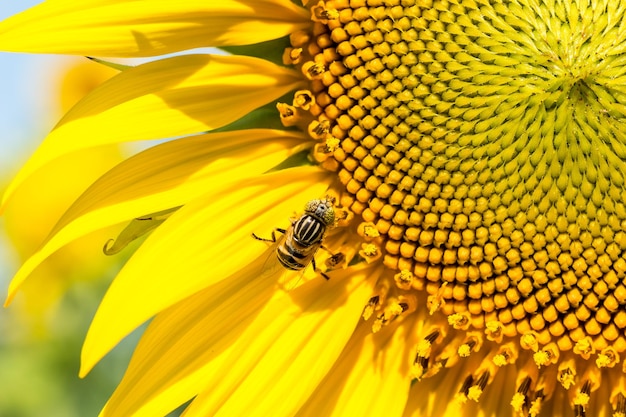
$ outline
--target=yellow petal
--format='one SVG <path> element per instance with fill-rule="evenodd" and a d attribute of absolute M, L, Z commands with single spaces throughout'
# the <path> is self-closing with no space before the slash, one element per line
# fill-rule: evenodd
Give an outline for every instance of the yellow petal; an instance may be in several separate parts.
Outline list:
<path fill-rule="evenodd" d="M 132 415 L 136 417 L 164 415 L 197 394 L 232 351 L 234 343 L 276 291 L 276 277 L 271 274 L 261 274 L 267 256 L 263 255 L 250 262 L 238 273 L 191 296 L 157 315 L 143 334 L 124 377 L 100 416 Z"/>
<path fill-rule="evenodd" d="M 235 349 L 225 365 L 204 389 L 184 414 L 185 417 L 216 416 L 293 416 L 319 384 L 340 355 L 361 317 L 363 307 L 371 295 L 377 278 L 380 272 L 371 267 L 360 271 L 348 270 L 333 275 L 334 280 L 328 281 L 318 280 L 315 287 L 301 292 L 294 290 L 293 295 L 282 293 L 278 295 L 294 301 L 277 305 L 267 304 L 273 310 L 264 318 L 265 326 L 251 330 L 240 336 L 239 349 Z"/>
<path fill-rule="evenodd" d="M 3 217 L 4 230 L 20 260 L 25 259 L 37 249 L 60 216 L 85 188 L 122 159 L 121 151 L 114 146 L 97 149 L 88 149 L 61 158 L 49 165 L 25 182 L 7 207 Z M 37 322 L 43 330 L 47 310 L 58 300 L 72 280 L 86 280 L 101 275 L 103 270 L 111 268 L 114 260 L 105 258 L 96 250 L 89 250 L 100 245 L 106 235 L 101 234 L 91 234 L 66 246 L 46 261 L 33 277 L 35 281 L 25 289 L 20 303 L 16 307 L 28 310 L 29 320 Z M 62 188 L 56 185 L 63 184 Z"/>
<path fill-rule="evenodd" d="M 55 53 L 113 57 L 154 56 L 199 47 L 252 44 L 285 36 L 310 24 L 310 18 L 307 11 L 288 0 L 180 0 L 174 2 L 170 0 L 84 0 L 80 1 L 48 0 L 0 23 L 0 50 L 18 52 Z"/>
<path fill-rule="evenodd" d="M 253 415 L 270 416 L 291 415 L 311 392 L 339 355 L 358 322 L 363 305 L 371 294 L 376 275 L 372 267 L 359 271 L 345 271 L 334 274 L 330 281 L 314 280 L 289 293 L 276 288 L 276 276 L 258 276 L 262 261 L 253 263 L 242 272 L 183 301 L 156 317 L 142 338 L 125 377 L 101 416 L 132 415 L 136 417 L 162 415 L 201 392 L 185 416 L 229 415 Z M 285 397 L 284 388 L 289 386 L 289 396 Z M 222 410 L 216 410 L 223 403 Z"/>
<path fill-rule="evenodd" d="M 281 162 L 302 144 L 302 137 L 294 132 L 260 129 L 216 133 L 170 141 L 148 149 L 121 163 L 95 182 L 68 210 L 54 228 L 42 247 L 24 263 L 11 282 L 7 304 L 11 301 L 21 284 L 39 264 L 57 250 L 71 242 L 94 231 L 150 213 L 182 205 L 214 188 L 216 184 L 222 184 L 261 174 Z"/>
<path fill-rule="evenodd" d="M 68 62 L 62 74 L 51 81 L 51 88 L 55 88 L 55 100 L 54 104 L 58 109 L 58 113 L 54 112 L 54 120 L 58 119 L 75 105 L 79 101 L 99 85 L 105 81 L 118 74 L 120 70 L 130 68 L 121 66 L 115 68 L 84 59 L 83 57 L 72 57 Z"/>
<path fill-rule="evenodd" d="M 165 138 L 202 132 L 223 126 L 238 119 L 253 110 L 285 94 L 296 87 L 300 81 L 297 73 L 260 59 L 238 56 L 186 55 L 144 64 L 124 71 L 99 87 L 77 104 L 57 125 L 18 174 L 7 190 L 3 205 L 17 186 L 37 169 L 62 155 L 84 148 L 127 141 Z"/>
<path fill-rule="evenodd" d="M 294 210 L 298 210 L 309 199 L 323 195 L 330 181 L 329 173 L 313 167 L 302 167 L 239 182 L 218 184 L 205 195 L 194 200 L 177 211 L 147 239 L 128 262 L 111 285 L 97 312 L 87 336 L 83 350 L 81 375 L 83 375 L 127 334 L 152 316 L 183 299 L 235 273 L 266 250 L 266 245 L 252 238 L 252 232 L 262 233 L 278 225 L 277 215 L 285 219 L 280 226 L 285 227 L 285 221 Z"/>
<path fill-rule="evenodd" d="M 410 389 L 409 363 L 411 359 L 410 354 L 416 340 L 413 324 L 404 322 L 397 326 L 393 324 L 387 326 L 377 333 L 372 333 L 370 323 L 362 322 L 334 367 L 322 382 L 303 408 L 295 415 L 299 417 L 312 416 L 402 416 Z"/>

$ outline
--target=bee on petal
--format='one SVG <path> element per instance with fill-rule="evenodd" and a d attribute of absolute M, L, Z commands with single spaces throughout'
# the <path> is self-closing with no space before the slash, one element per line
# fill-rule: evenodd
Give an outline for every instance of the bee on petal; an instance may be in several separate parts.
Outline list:
<path fill-rule="evenodd" d="M 276 228 L 272 233 L 271 239 L 262 238 L 253 233 L 253 237 L 258 240 L 277 243 L 275 232 L 280 231 L 283 235 L 276 249 L 276 255 L 278 260 L 283 267 L 290 270 L 301 271 L 311 263 L 315 271 L 320 273 L 326 279 L 330 279 L 327 275 L 319 270 L 315 262 L 315 254 L 322 245 L 327 229 L 335 223 L 334 198 L 327 197 L 323 199 L 311 200 L 305 205 L 304 214 L 292 222 L 291 226 L 287 229 Z"/>

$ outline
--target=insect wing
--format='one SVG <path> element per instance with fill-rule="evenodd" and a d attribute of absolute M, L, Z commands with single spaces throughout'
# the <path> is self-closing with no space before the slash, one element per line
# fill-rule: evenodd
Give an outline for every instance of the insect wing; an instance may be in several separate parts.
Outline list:
<path fill-rule="evenodd" d="M 296 271 L 285 268 L 278 259 L 277 252 L 280 245 L 284 244 L 285 236 L 282 237 L 270 245 L 265 253 L 265 260 L 260 272 L 262 279 L 270 279 L 276 281 L 279 287 L 289 291 L 297 286 L 303 271 Z"/>
<path fill-rule="evenodd" d="M 278 260 L 276 256 L 276 250 L 280 241 L 279 239 L 277 242 L 270 245 L 267 250 L 263 256 L 265 256 L 265 260 L 261 269 L 260 273 L 263 278 L 268 279 L 272 276 L 275 276 L 283 271 L 284 269 Z"/>

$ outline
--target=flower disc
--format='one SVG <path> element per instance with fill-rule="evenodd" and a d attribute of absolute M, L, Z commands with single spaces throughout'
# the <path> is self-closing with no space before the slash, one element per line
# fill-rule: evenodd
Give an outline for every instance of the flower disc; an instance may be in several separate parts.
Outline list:
<path fill-rule="evenodd" d="M 342 141 L 334 154 L 340 163 L 339 176 L 352 196 L 351 209 L 376 226 L 384 241 L 386 266 L 414 273 L 413 288 L 442 296 L 444 314 L 469 312 L 473 326 L 483 329 L 488 322 L 499 322 L 508 337 L 533 332 L 541 343 L 556 341 L 563 351 L 589 335 L 596 350 L 612 345 L 624 351 L 626 287 L 621 283 L 625 273 L 626 221 L 624 167 L 626 136 L 625 56 L 624 3 L 603 1 L 584 2 L 366 0 L 326 2 L 326 9 L 335 8 L 337 15 L 317 11 L 328 29 L 316 38 L 320 51 L 313 61 L 324 61 L 329 70 L 321 79 L 317 100 L 325 111 L 317 120 L 328 120 L 330 134 Z M 334 103 L 324 106 L 326 96 Z"/>

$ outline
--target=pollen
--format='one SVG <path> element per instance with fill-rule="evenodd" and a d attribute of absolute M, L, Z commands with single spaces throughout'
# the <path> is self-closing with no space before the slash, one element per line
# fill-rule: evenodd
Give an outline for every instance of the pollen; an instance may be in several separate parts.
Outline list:
<path fill-rule="evenodd" d="M 413 275 L 411 271 L 405 270 L 403 270 L 398 273 L 394 275 L 395 283 L 396 281 L 396 286 L 401 289 L 407 290 L 411 289 L 411 284 L 413 277 Z"/>
<path fill-rule="evenodd" d="M 513 408 L 536 416 L 558 386 L 568 391 L 569 402 L 576 415 L 584 415 L 604 373 L 611 372 L 609 379 L 621 377 L 620 358 L 626 350 L 626 143 L 626 40 L 622 22 L 626 20 L 626 2 L 602 0 L 575 1 L 371 0 L 327 0 L 311 5 L 313 28 L 308 36 L 299 34 L 286 55 L 308 80 L 307 112 L 294 105 L 312 138 L 325 142 L 334 162 L 323 165 L 335 172 L 344 189 L 340 201 L 361 223 L 355 227 L 359 240 L 358 254 L 368 262 L 382 262 L 390 271 L 374 305 L 371 300 L 363 316 L 374 320 L 376 329 L 408 314 L 384 300 L 412 292 L 418 300 L 414 314 L 438 327 L 437 338 L 421 333 L 412 373 L 418 380 L 458 363 L 472 362 L 457 394 L 458 402 L 481 401 L 498 369 L 516 364 L 520 371 L 517 388 L 510 396 Z M 612 398 L 605 399 L 618 416 L 625 406 Z"/>

